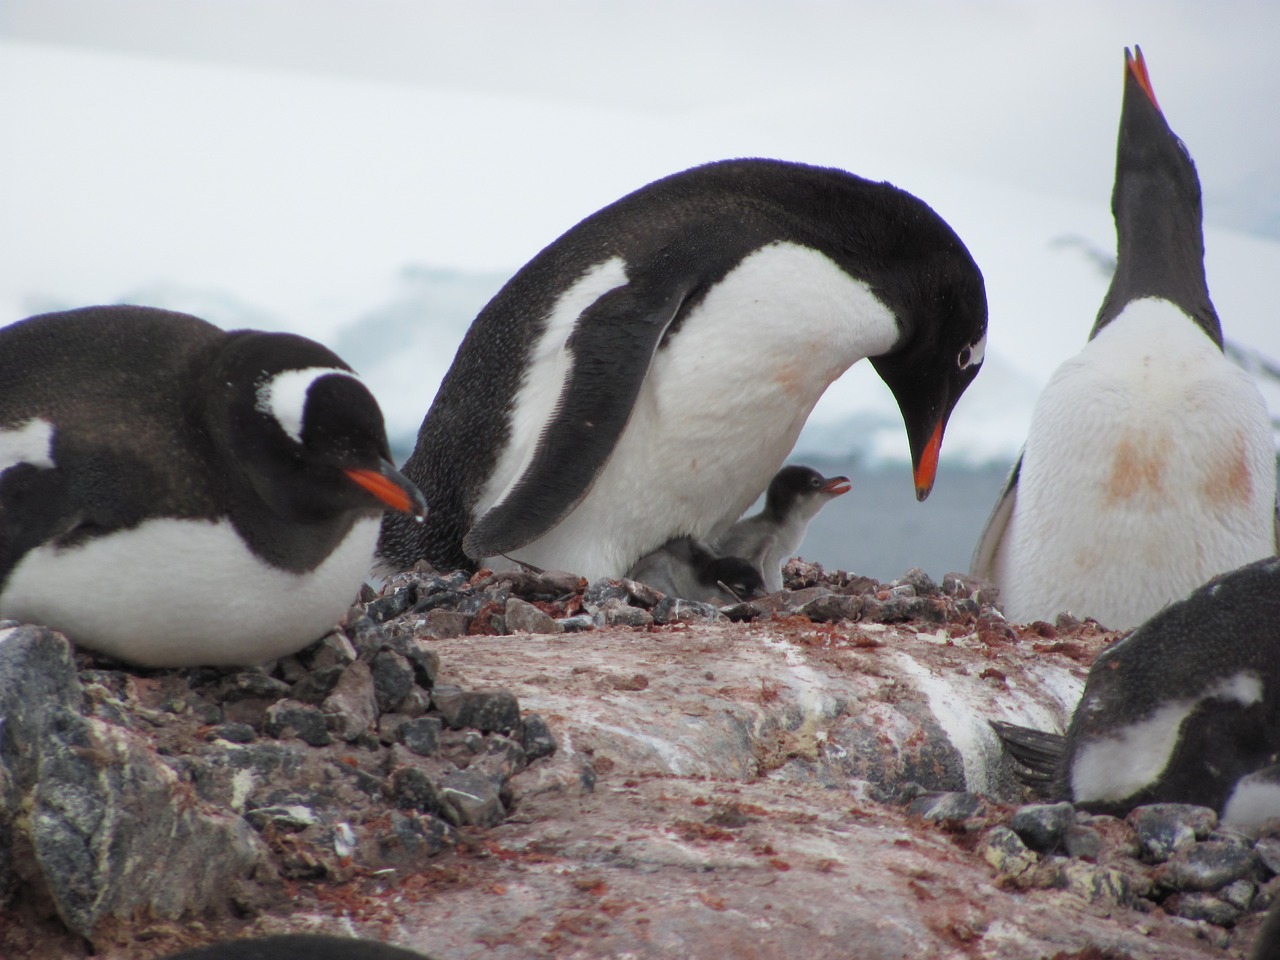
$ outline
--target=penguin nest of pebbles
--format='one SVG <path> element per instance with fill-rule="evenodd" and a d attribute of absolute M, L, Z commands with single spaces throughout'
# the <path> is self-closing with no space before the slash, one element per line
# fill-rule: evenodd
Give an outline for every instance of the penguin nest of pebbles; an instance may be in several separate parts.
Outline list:
<path fill-rule="evenodd" d="M 792 560 L 780 594 L 724 608 L 674 600 L 631 580 L 587 582 L 560 573 L 441 574 L 422 565 L 365 594 L 338 629 L 297 654 L 254 669 L 136 670 L 72 650 L 63 637 L 39 627 L 13 627 L 0 648 L 0 705 L 7 730 L 0 752 L 0 896 L 0 955 L 7 957 L 149 957 L 242 932 L 324 929 L 386 939 L 415 901 L 442 925 L 463 897 L 482 912 L 547 863 L 573 863 L 571 825 L 536 833 L 557 816 L 593 822 L 572 807 L 586 797 L 623 819 L 594 831 L 614 837 L 584 861 L 626 863 L 625 833 L 645 863 L 644 823 L 657 817 L 665 836 L 714 860 L 736 850 L 778 880 L 801 861 L 782 844 L 788 831 L 801 830 L 809 843 L 834 815 L 841 835 L 863 822 L 896 832 L 890 852 L 917 845 L 929 867 L 902 868 L 917 901 L 950 869 L 974 870 L 992 889 L 949 911 L 979 910 L 994 895 L 1073 896 L 1100 913 L 1124 912 L 1137 940 L 1118 956 L 1185 956 L 1245 943 L 1280 890 L 1280 825 L 1253 838 L 1220 829 L 1212 810 L 1174 805 L 1143 806 L 1121 820 L 1040 801 L 1004 760 L 992 767 L 982 795 L 965 789 L 973 770 L 893 671 L 900 641 L 914 636 L 911 656 L 929 669 L 1003 695 L 1024 663 L 1050 661 L 1079 681 L 1110 635 L 1091 620 L 1012 627 L 993 609 L 990 587 L 955 573 L 938 584 L 917 569 L 887 584 Z M 677 781 L 603 740 L 592 740 L 564 702 L 646 701 L 656 741 L 662 712 L 701 724 L 706 707 L 662 701 L 671 681 L 754 711 L 747 767 L 736 779 L 712 768 Z M 875 699 L 831 707 L 824 731 L 796 713 L 783 675 L 756 672 L 753 684 L 733 679 L 731 662 L 756 643 L 791 645 L 822 668 L 880 684 Z M 617 948 L 601 927 L 637 902 L 603 895 L 621 880 L 582 875 L 564 866 L 578 894 L 596 898 L 603 920 L 540 910 L 535 948 L 523 942 L 511 956 L 552 956 L 570 946 L 600 957 Z M 455 682 L 451 665 L 490 651 L 509 665 L 516 687 L 564 686 L 560 708 L 530 712 L 509 688 Z M 610 639 L 638 647 L 646 638 L 667 647 L 668 674 L 648 652 L 611 671 L 590 660 Z M 533 641 L 562 644 L 576 664 L 552 679 L 546 660 L 518 665 Z M 858 870 L 836 855 L 815 859 L 817 875 L 846 886 L 879 860 L 871 850 Z M 828 799 L 802 810 L 756 788 L 795 790 L 805 781 L 822 785 Z M 984 927 L 971 916 L 930 933 L 953 947 L 984 939 Z M 733 897 L 707 888 L 693 896 L 720 917 Z M 891 729 L 904 715 L 921 721 L 905 734 Z"/>

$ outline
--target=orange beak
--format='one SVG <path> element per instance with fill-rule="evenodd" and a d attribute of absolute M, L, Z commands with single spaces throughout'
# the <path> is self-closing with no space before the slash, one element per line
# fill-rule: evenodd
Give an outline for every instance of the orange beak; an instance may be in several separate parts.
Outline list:
<path fill-rule="evenodd" d="M 1158 112 L 1160 108 L 1154 92 L 1140 47 L 1135 46 L 1135 55 L 1131 60 L 1126 49 L 1126 66 L 1140 87 L 1146 94 Z"/>
<path fill-rule="evenodd" d="M 943 434 L 943 423 L 939 422 L 921 454 L 919 461 L 914 470 L 914 479 L 916 490 L 917 500 L 922 501 L 927 498 L 934 484 Z"/>
<path fill-rule="evenodd" d="M 397 472 L 388 464 L 384 464 L 382 471 L 359 468 L 344 468 L 343 472 L 354 482 L 366 490 L 391 509 L 413 514 L 420 519 L 426 516 L 427 507 L 422 495 L 413 484 Z"/>

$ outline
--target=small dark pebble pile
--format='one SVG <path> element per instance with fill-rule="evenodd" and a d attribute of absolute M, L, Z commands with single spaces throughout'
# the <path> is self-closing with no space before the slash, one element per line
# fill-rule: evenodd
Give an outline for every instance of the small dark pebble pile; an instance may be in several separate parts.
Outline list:
<path fill-rule="evenodd" d="M 395 576 L 368 606 L 367 615 L 377 624 L 396 618 L 417 636 L 438 639 L 467 635 L 542 634 L 583 631 L 612 626 L 646 627 L 699 622 L 747 622 L 779 616 L 801 616 L 818 623 L 843 621 L 943 623 L 960 615 L 988 620 L 990 628 L 1011 633 L 1000 616 L 992 613 L 990 586 L 961 574 L 947 574 L 940 585 L 918 568 L 885 585 L 871 578 L 826 571 L 819 564 L 793 559 L 784 567 L 784 592 L 723 607 L 667 596 L 639 581 L 602 579 L 592 583 L 561 572 L 482 572 L 469 578 L 464 573 L 436 574 L 424 565 L 414 572 Z"/>
<path fill-rule="evenodd" d="M 973 793 L 923 794 L 907 801 L 908 812 L 955 834 L 961 843 L 972 844 L 994 869 L 1001 883 L 1016 889 L 1070 889 L 1095 902 L 1116 904 L 1144 912 L 1159 911 L 1187 922 L 1197 934 L 1224 948 L 1230 945 L 1229 929 L 1246 913 L 1267 911 L 1280 895 L 1280 820 L 1251 837 L 1220 824 L 1214 810 L 1200 806 L 1164 803 L 1136 807 L 1124 818 L 1090 814 L 1067 803 L 1029 804 L 1010 810 Z"/>

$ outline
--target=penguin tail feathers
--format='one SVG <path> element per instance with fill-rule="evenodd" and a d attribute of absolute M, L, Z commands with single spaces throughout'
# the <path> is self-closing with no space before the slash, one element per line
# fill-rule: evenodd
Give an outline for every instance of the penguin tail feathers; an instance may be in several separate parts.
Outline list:
<path fill-rule="evenodd" d="M 1005 751 L 1016 763 L 1014 773 L 1023 783 L 1041 793 L 1046 793 L 1052 786 L 1058 766 L 1066 747 L 1066 736 L 999 721 L 989 721 Z"/>

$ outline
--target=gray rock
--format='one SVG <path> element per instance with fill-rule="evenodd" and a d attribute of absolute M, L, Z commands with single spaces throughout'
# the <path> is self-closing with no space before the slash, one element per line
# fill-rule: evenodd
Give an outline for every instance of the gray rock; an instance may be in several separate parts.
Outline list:
<path fill-rule="evenodd" d="M 84 700 L 67 640 L 39 627 L 20 627 L 0 640 L 0 717 L 4 718 L 0 749 L 0 893 L 8 893 L 18 883 L 44 890 L 66 927 L 88 940 L 107 918 L 123 919 L 144 913 L 160 919 L 176 919 L 186 914 L 227 911 L 249 874 L 268 857 L 265 849 L 243 818 L 219 814 L 199 799 L 150 750 L 146 739 L 121 728 L 79 715 Z M 166 883 L 155 883 L 156 864 L 164 864 Z"/>
<path fill-rule="evenodd" d="M 1280 837 L 1269 836 L 1261 838 L 1256 842 L 1254 849 L 1263 865 L 1273 874 L 1280 874 Z"/>
<path fill-rule="evenodd" d="M 441 792 L 425 771 L 413 766 L 403 766 L 394 770 L 388 782 L 388 793 L 393 803 L 400 809 L 435 814 L 441 813 L 443 806 Z"/>
<path fill-rule="evenodd" d="M 1211 808 L 1182 804 L 1152 804 L 1134 808 L 1125 819 L 1134 827 L 1142 855 L 1151 862 L 1164 862 L 1177 851 L 1193 845 L 1197 839 L 1206 837 L 1217 825 L 1217 815 Z"/>
<path fill-rule="evenodd" d="M 323 637 L 309 648 L 302 652 L 311 670 L 322 670 L 329 667 L 344 667 L 355 659 L 357 654 L 354 646 L 344 633 L 334 631 Z"/>
<path fill-rule="evenodd" d="M 317 668 L 303 676 L 290 688 L 289 695 L 291 699 L 309 704 L 319 705 L 333 690 L 346 668 L 346 664 Z"/>
<path fill-rule="evenodd" d="M 326 746 L 333 741 L 324 712 L 319 707 L 291 700 L 283 700 L 269 706 L 262 729 L 269 736 L 279 739 L 294 738 L 316 747 Z"/>
<path fill-rule="evenodd" d="M 921 568 L 913 567 L 891 585 L 894 587 L 908 585 L 912 587 L 916 596 L 927 596 L 939 594 L 941 591 L 937 583 L 926 573 Z"/>
<path fill-rule="evenodd" d="M 936 823 L 960 823 L 980 815 L 986 811 L 986 802 L 980 795 L 962 792 L 948 792 L 920 797 L 910 802 L 907 808 L 909 814 Z"/>
<path fill-rule="evenodd" d="M 595 622 L 593 617 L 588 614 L 580 614 L 570 617 L 560 618 L 555 621 L 561 626 L 564 632 L 575 632 L 588 631 L 596 628 Z"/>
<path fill-rule="evenodd" d="M 247 699 L 258 699 L 275 700 L 289 694 L 289 685 L 284 682 L 259 671 L 243 671 L 231 675 L 223 679 L 220 689 L 220 699 L 227 703 Z"/>
<path fill-rule="evenodd" d="M 1258 871 L 1258 863 L 1253 851 L 1229 842 L 1208 841 L 1185 847 L 1174 852 L 1158 873 L 1160 881 L 1175 890 L 1192 892 L 1215 891 L 1238 880 L 1256 875 Z"/>
<path fill-rule="evenodd" d="M 388 639 L 386 632 L 370 617 L 361 613 L 348 620 L 343 629 L 358 655 L 369 657 L 387 643 Z"/>
<path fill-rule="evenodd" d="M 458 729 L 471 728 L 485 732 L 509 732 L 517 728 L 520 721 L 518 700 L 510 691 L 504 689 L 465 691 L 454 688 L 445 689 L 437 686 L 433 694 L 433 702 L 451 728 Z"/>
<path fill-rule="evenodd" d="M 1098 831 L 1088 826 L 1080 824 L 1071 824 L 1065 831 L 1063 837 L 1063 847 L 1067 855 L 1074 858 L 1085 860 L 1097 860 L 1104 848 L 1104 838 Z"/>
<path fill-rule="evenodd" d="M 243 815 L 247 821 L 261 832 L 269 823 L 285 833 L 295 833 L 322 822 L 315 810 L 303 804 L 279 804 L 260 807 L 248 811 Z"/>
<path fill-rule="evenodd" d="M 610 599 L 601 604 L 595 615 L 597 625 L 606 626 L 646 627 L 654 623 L 654 616 L 648 610 L 630 605 L 626 602 Z"/>
<path fill-rule="evenodd" d="M 382 649 L 372 658 L 370 665 L 376 704 L 380 712 L 393 711 L 415 685 L 415 675 L 414 670 L 408 659 L 390 649 Z"/>
<path fill-rule="evenodd" d="M 517 597 L 510 597 L 507 601 L 504 613 L 507 630 L 512 633 L 545 634 L 563 632 L 563 628 L 549 615 L 531 603 Z"/>
<path fill-rule="evenodd" d="M 439 752 L 441 739 L 442 723 L 438 717 L 419 717 L 421 718 L 407 720 L 398 727 L 397 738 L 408 749 L 415 754 L 422 756 L 432 756 Z"/>
<path fill-rule="evenodd" d="M 434 609 L 426 614 L 423 626 L 419 631 L 419 635 L 437 639 L 444 639 L 466 635 L 472 619 L 469 615 L 453 610 Z"/>
<path fill-rule="evenodd" d="M 1001 878 L 1015 878 L 1024 875 L 1038 863 L 1038 857 L 1024 843 L 1015 831 L 1005 826 L 997 826 L 986 832 L 979 845 L 978 852 L 997 872 Z"/>
<path fill-rule="evenodd" d="M 861 616 L 866 598 L 856 595 L 847 595 L 831 594 L 812 599 L 798 608 L 797 613 L 819 623 L 836 622 L 846 620 L 855 621 Z"/>
<path fill-rule="evenodd" d="M 1164 912 L 1190 920 L 1204 921 L 1221 926 L 1231 926 L 1244 914 L 1241 909 L 1214 895 L 1202 892 L 1177 894 L 1167 899 L 1162 905 Z"/>
<path fill-rule="evenodd" d="M 602 579 L 589 584 L 583 595 L 583 605 L 586 610 L 593 613 L 608 600 L 616 600 L 626 603 L 630 596 L 625 586 L 618 581 Z"/>
<path fill-rule="evenodd" d="M 325 700 L 322 705 L 330 731 L 340 738 L 349 742 L 374 729 L 377 716 L 377 705 L 372 672 L 365 660 L 357 660 L 347 667 L 332 692 Z"/>
<path fill-rule="evenodd" d="M 415 683 L 428 690 L 433 686 L 440 667 L 440 659 L 438 654 L 432 650 L 427 642 L 415 637 L 398 636 L 391 639 L 388 647 L 409 661 L 413 668 Z"/>
<path fill-rule="evenodd" d="M 1243 911 L 1248 911 L 1257 893 L 1257 885 L 1250 880 L 1241 879 L 1229 884 L 1217 891 L 1217 896 L 1232 905 Z"/>
<path fill-rule="evenodd" d="M 210 732 L 210 739 L 220 739 L 228 742 L 240 744 L 252 743 L 256 739 L 257 733 L 251 725 L 242 723 L 224 723 L 216 726 Z"/>
<path fill-rule="evenodd" d="M 455 771 L 442 778 L 440 793 L 445 805 L 443 813 L 446 817 L 460 825 L 485 827 L 496 825 L 507 815 L 497 787 L 483 772 L 468 769 Z"/>
<path fill-rule="evenodd" d="M 520 741 L 527 758 L 530 762 L 555 753 L 557 745 L 552 732 L 540 715 L 531 713 L 524 716 L 520 731 Z"/>
<path fill-rule="evenodd" d="M 376 623 L 382 623 L 401 614 L 415 604 L 415 591 L 407 586 L 396 590 L 392 593 L 378 598 L 368 603 L 366 607 L 366 614 Z"/>
<path fill-rule="evenodd" d="M 1113 868 L 1086 863 L 1081 861 L 1067 860 L 1062 867 L 1062 877 L 1067 888 L 1077 893 L 1092 902 L 1132 906 L 1139 898 L 1148 894 L 1152 888 L 1150 882 L 1144 878 Z"/>
<path fill-rule="evenodd" d="M 378 837 L 381 859 L 390 864 L 401 864 L 418 870 L 424 858 L 437 855 L 456 846 L 457 834 L 452 826 L 435 816 L 396 811 L 392 811 L 390 818 L 390 828 Z"/>
<path fill-rule="evenodd" d="M 431 702 L 430 692 L 424 689 L 415 686 L 396 707 L 396 711 L 409 717 L 420 717 L 429 711 Z"/>
<path fill-rule="evenodd" d="M 1031 804 L 1020 807 L 1012 816 L 1009 826 L 1031 849 L 1041 852 L 1053 852 L 1062 845 L 1068 829 L 1075 825 L 1075 809 L 1071 803 L 1062 802 L 1054 804 Z"/>
<path fill-rule="evenodd" d="M 652 611 L 652 622 L 661 625 L 680 623 L 712 622 L 726 619 L 724 614 L 717 608 L 708 604 L 666 596 L 655 605 Z"/>

